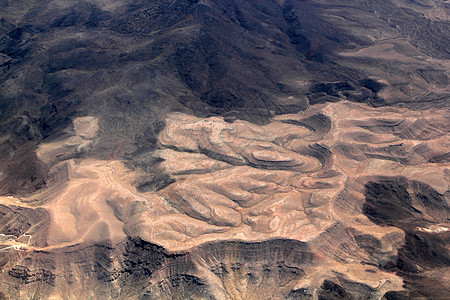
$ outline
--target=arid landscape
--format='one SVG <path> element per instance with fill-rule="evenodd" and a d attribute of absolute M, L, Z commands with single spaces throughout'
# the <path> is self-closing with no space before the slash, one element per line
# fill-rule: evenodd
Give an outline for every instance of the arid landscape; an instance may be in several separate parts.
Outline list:
<path fill-rule="evenodd" d="M 148 1 L 95 0 L 74 2 L 62 0 L 34 1 L 0 1 L 0 299 L 446 299 L 450 298 L 450 19 L 450 2 L 433 0 L 341 1 L 337 0 L 233 1 L 202 0 Z"/>

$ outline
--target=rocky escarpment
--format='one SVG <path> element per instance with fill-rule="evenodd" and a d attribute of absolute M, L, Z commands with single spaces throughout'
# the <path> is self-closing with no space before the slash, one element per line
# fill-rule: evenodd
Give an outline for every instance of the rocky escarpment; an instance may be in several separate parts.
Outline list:
<path fill-rule="evenodd" d="M 137 239 L 130 239 L 119 245 L 95 244 L 62 249 L 50 252 L 39 252 L 20 261 L 8 272 L 9 279 L 9 296 L 20 297 L 20 291 L 14 292 L 14 286 L 27 286 L 33 297 L 87 298 L 98 295 L 108 298 L 151 299 L 250 299 L 263 296 L 280 297 L 287 299 L 308 299 L 341 293 L 350 297 L 367 297 L 376 298 L 380 296 L 378 290 L 370 286 L 354 282 L 345 275 L 337 273 L 323 280 L 323 273 L 317 265 L 322 259 L 310 252 L 306 244 L 291 240 L 276 240 L 255 243 L 235 242 L 210 243 L 194 248 L 183 254 L 169 254 L 162 247 Z M 373 275 L 370 266 L 365 269 L 368 277 Z M 318 285 L 312 289 L 311 284 Z M 91 261 L 92 256 L 97 260 Z"/>
<path fill-rule="evenodd" d="M 366 184 L 366 203 L 364 207 L 364 213 L 376 224 L 395 226 L 402 229 L 405 233 L 405 243 L 399 250 L 398 256 L 395 262 L 383 265 L 383 268 L 397 271 L 404 279 L 409 291 L 390 293 L 390 295 L 398 297 L 418 298 L 422 297 L 440 299 L 450 293 L 449 287 L 446 283 L 448 279 L 448 273 L 450 265 L 450 256 L 448 250 L 450 239 L 448 220 L 450 209 L 446 197 L 438 193 L 429 186 L 417 181 L 409 181 L 402 178 L 381 178 L 377 181 Z"/>

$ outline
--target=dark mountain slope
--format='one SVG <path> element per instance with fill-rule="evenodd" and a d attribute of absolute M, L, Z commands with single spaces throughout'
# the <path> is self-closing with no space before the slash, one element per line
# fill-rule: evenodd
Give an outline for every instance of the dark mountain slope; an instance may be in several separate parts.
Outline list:
<path fill-rule="evenodd" d="M 413 90 L 406 91 L 407 99 L 382 99 L 378 94 L 384 85 L 365 78 L 383 75 L 380 70 L 373 71 L 373 60 L 366 58 L 344 58 L 336 53 L 376 45 L 376 40 L 367 38 L 367 31 L 406 38 L 433 57 L 446 58 L 448 23 L 417 18 L 417 13 L 396 6 L 391 2 L 383 4 L 364 1 L 347 4 L 306 1 L 159 1 L 61 2 L 57 4 L 51 1 L 2 3 L 2 18 L 0 94 L 1 122 L 4 132 L 10 132 L 16 120 L 27 120 L 24 126 L 34 133 L 25 141 L 14 136 L 3 136 L 8 141 L 2 144 L 2 152 L 8 157 L 25 143 L 35 144 L 52 137 L 69 125 L 72 116 L 94 114 L 102 119 L 102 141 L 95 151 L 104 157 L 112 154 L 120 144 L 128 143 L 120 156 L 154 149 L 152 140 L 166 111 L 180 110 L 202 116 L 218 114 L 264 123 L 275 114 L 304 110 L 310 104 L 337 100 L 341 98 L 378 105 L 387 105 L 392 102 L 422 100 L 427 84 L 420 81 Z M 436 76 L 446 81 L 445 72 L 422 67 L 420 75 L 431 83 Z M 401 62 L 397 66 L 389 64 L 389 77 L 409 76 Z M 414 31 L 413 37 L 407 29 L 417 26 L 433 31 L 433 43 L 426 41 L 432 36 L 426 31 Z M 389 16 L 396 10 L 400 12 L 394 18 Z M 399 25 L 391 24 L 394 19 Z"/>

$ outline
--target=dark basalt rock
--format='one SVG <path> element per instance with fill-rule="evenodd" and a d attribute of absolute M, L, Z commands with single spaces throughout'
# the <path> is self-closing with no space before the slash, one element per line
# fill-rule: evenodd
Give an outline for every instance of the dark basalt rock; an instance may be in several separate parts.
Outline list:
<path fill-rule="evenodd" d="M 442 295 L 450 292 L 450 288 L 438 282 L 431 284 L 435 279 L 424 276 L 424 270 L 431 271 L 450 267 L 450 254 L 448 250 L 450 239 L 448 232 L 438 233 L 428 232 L 419 230 L 418 227 L 425 227 L 435 224 L 439 224 L 448 220 L 450 210 L 443 196 L 424 183 L 397 178 L 385 178 L 377 182 L 369 182 L 366 186 L 366 202 L 363 208 L 364 213 L 376 224 L 395 226 L 405 231 L 405 244 L 398 251 L 398 256 L 395 265 L 379 265 L 387 270 L 394 271 L 405 279 L 408 292 L 390 292 L 385 295 L 385 299 L 403 299 L 407 297 L 425 297 L 438 300 Z M 376 251 L 376 243 L 370 242 L 364 237 L 355 237 L 359 244 L 368 251 Z"/>
<path fill-rule="evenodd" d="M 114 246 L 106 242 L 87 246 L 77 245 L 51 252 L 41 251 L 28 253 L 19 259 L 16 264 L 6 269 L 14 284 L 24 284 L 44 295 L 56 286 L 56 280 L 63 280 L 68 284 L 76 284 L 76 276 L 81 276 L 85 282 L 85 287 L 90 287 L 98 293 L 113 297 L 148 299 L 216 299 L 208 292 L 210 288 L 198 269 L 199 263 L 217 276 L 218 280 L 223 282 L 225 289 L 232 288 L 226 285 L 235 280 L 245 280 L 249 290 L 267 289 L 275 296 L 282 294 L 287 298 L 300 299 L 300 295 L 309 296 L 309 291 L 293 290 L 291 285 L 307 275 L 303 269 L 314 263 L 314 255 L 308 252 L 306 244 L 292 240 L 274 240 L 256 243 L 236 242 L 220 242 L 201 245 L 185 253 L 173 254 L 161 247 L 138 238 L 130 238 L 123 244 Z M 73 264 L 77 265 L 75 269 L 67 269 Z M 121 289 L 116 289 L 118 283 Z M 159 274 L 164 274 L 162 278 Z"/>
<path fill-rule="evenodd" d="M 0 205 L 0 234 L 14 237 L 15 240 L 26 234 L 33 235 L 30 241 L 30 245 L 45 246 L 46 244 L 45 240 L 46 232 L 46 228 L 49 223 L 49 215 L 47 211 L 41 208 L 36 209 L 13 206 Z M 43 229 L 43 233 L 39 231 Z"/>
<path fill-rule="evenodd" d="M 215 299 L 212 295 L 208 294 L 206 285 L 199 278 L 194 276 L 181 274 L 182 275 L 178 275 L 172 276 L 163 281 L 158 283 L 157 288 L 163 296 L 168 299 L 180 300 L 189 299 Z M 140 299 L 160 299 L 158 294 L 157 297 L 154 292 L 147 292 L 140 297 Z"/>
<path fill-rule="evenodd" d="M 46 270 L 38 270 L 34 272 L 30 272 L 30 271 L 27 267 L 21 266 L 17 266 L 9 271 L 8 274 L 12 277 L 16 278 L 22 281 L 23 283 L 28 284 L 41 281 L 45 283 L 50 285 L 54 285 L 55 277 L 55 275 L 50 272 Z"/>
<path fill-rule="evenodd" d="M 419 182 L 409 182 L 400 178 L 389 180 L 383 180 L 379 182 L 371 182 L 366 185 L 366 203 L 364 204 L 363 211 L 374 223 L 398 227 L 407 230 L 417 226 L 423 226 L 430 223 L 429 219 L 424 219 L 423 214 L 426 213 L 433 217 L 435 223 L 441 223 L 446 221 L 450 210 L 444 198 L 429 186 Z M 412 195 L 408 190 L 408 188 L 412 189 Z"/>
<path fill-rule="evenodd" d="M 448 153 L 430 158 L 428 162 L 433 163 L 445 163 L 450 162 L 450 152 L 448 152 Z"/>
<path fill-rule="evenodd" d="M 137 187 L 138 191 L 140 192 L 157 191 L 162 189 L 175 182 L 176 181 L 167 174 L 157 174 L 159 175 L 152 176 L 150 180 L 138 184 Z"/>
<path fill-rule="evenodd" d="M 358 82 L 358 83 L 364 87 L 369 89 L 370 90 L 374 93 L 377 93 L 382 89 L 383 85 L 379 83 L 372 79 L 363 79 Z"/>
<path fill-rule="evenodd" d="M 4 195 L 26 195 L 41 189 L 45 187 L 48 176 L 48 168 L 39 161 L 33 151 L 34 147 L 27 146 L 29 147 L 22 147 L 20 151 L 16 151 L 12 157 L 8 161 L 0 163 L 4 173 L 4 175 L 0 180 L 0 193 Z"/>
<path fill-rule="evenodd" d="M 290 292 L 288 296 L 288 299 L 297 300 L 310 299 L 314 299 L 312 294 L 308 293 L 307 289 L 299 288 L 301 289 L 297 289 Z"/>
<path fill-rule="evenodd" d="M 330 150 L 323 146 L 317 143 L 313 144 L 309 144 L 307 148 L 303 149 L 298 149 L 297 151 L 302 154 L 312 156 L 318 159 L 322 165 L 322 166 L 326 167 L 329 166 L 332 162 L 332 153 Z"/>
<path fill-rule="evenodd" d="M 318 297 L 319 300 L 340 299 L 353 299 L 350 294 L 348 294 L 346 290 L 341 286 L 331 281 L 327 280 L 325 280 L 321 286 L 321 288 Z"/>
<path fill-rule="evenodd" d="M 372 0 L 364 2 L 364 4 L 379 15 L 382 20 L 389 20 L 390 24 L 398 30 L 402 34 L 408 37 L 413 44 L 425 53 L 433 57 L 441 59 L 449 59 L 450 57 L 449 44 L 450 36 L 450 26 L 448 22 L 436 20 L 437 21 L 430 20 L 419 13 L 409 9 L 398 7 L 393 3 L 387 0 L 379 1 Z M 413 29 L 415 26 L 418 30 Z"/>
<path fill-rule="evenodd" d="M 366 251 L 371 255 L 374 255 L 380 253 L 381 247 L 382 246 L 381 242 L 377 239 L 370 235 L 358 235 L 354 236 L 356 242 L 357 242 L 358 246 Z"/>
<path fill-rule="evenodd" d="M 168 254 L 162 248 L 138 239 L 128 241 L 124 255 L 127 275 L 123 280 L 129 281 L 129 275 L 136 282 L 144 281 L 155 273 L 164 271 L 167 277 L 150 288 L 148 292 L 144 293 L 143 299 L 154 299 L 158 297 L 174 299 L 182 299 L 199 297 L 212 298 L 207 292 L 208 288 L 205 282 L 196 276 L 198 264 L 204 265 L 222 281 L 227 289 L 227 282 L 240 278 L 246 281 L 249 290 L 261 288 L 279 289 L 280 293 L 284 292 L 292 297 L 301 293 L 289 290 L 289 286 L 306 275 L 301 266 L 307 266 L 313 262 L 315 256 L 307 251 L 307 245 L 300 242 L 289 240 L 273 240 L 265 242 L 252 243 L 240 242 L 226 242 L 208 243 L 197 247 L 184 254 Z"/>

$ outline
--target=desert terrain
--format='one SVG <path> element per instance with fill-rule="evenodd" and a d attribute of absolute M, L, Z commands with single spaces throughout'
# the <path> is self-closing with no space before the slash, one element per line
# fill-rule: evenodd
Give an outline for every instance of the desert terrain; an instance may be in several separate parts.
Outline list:
<path fill-rule="evenodd" d="M 447 299 L 450 295 L 450 166 L 449 3 L 441 1 L 296 1 L 149 1 L 95 0 L 78 2 L 49 0 L 0 2 L 0 299 L 399 299 Z"/>

